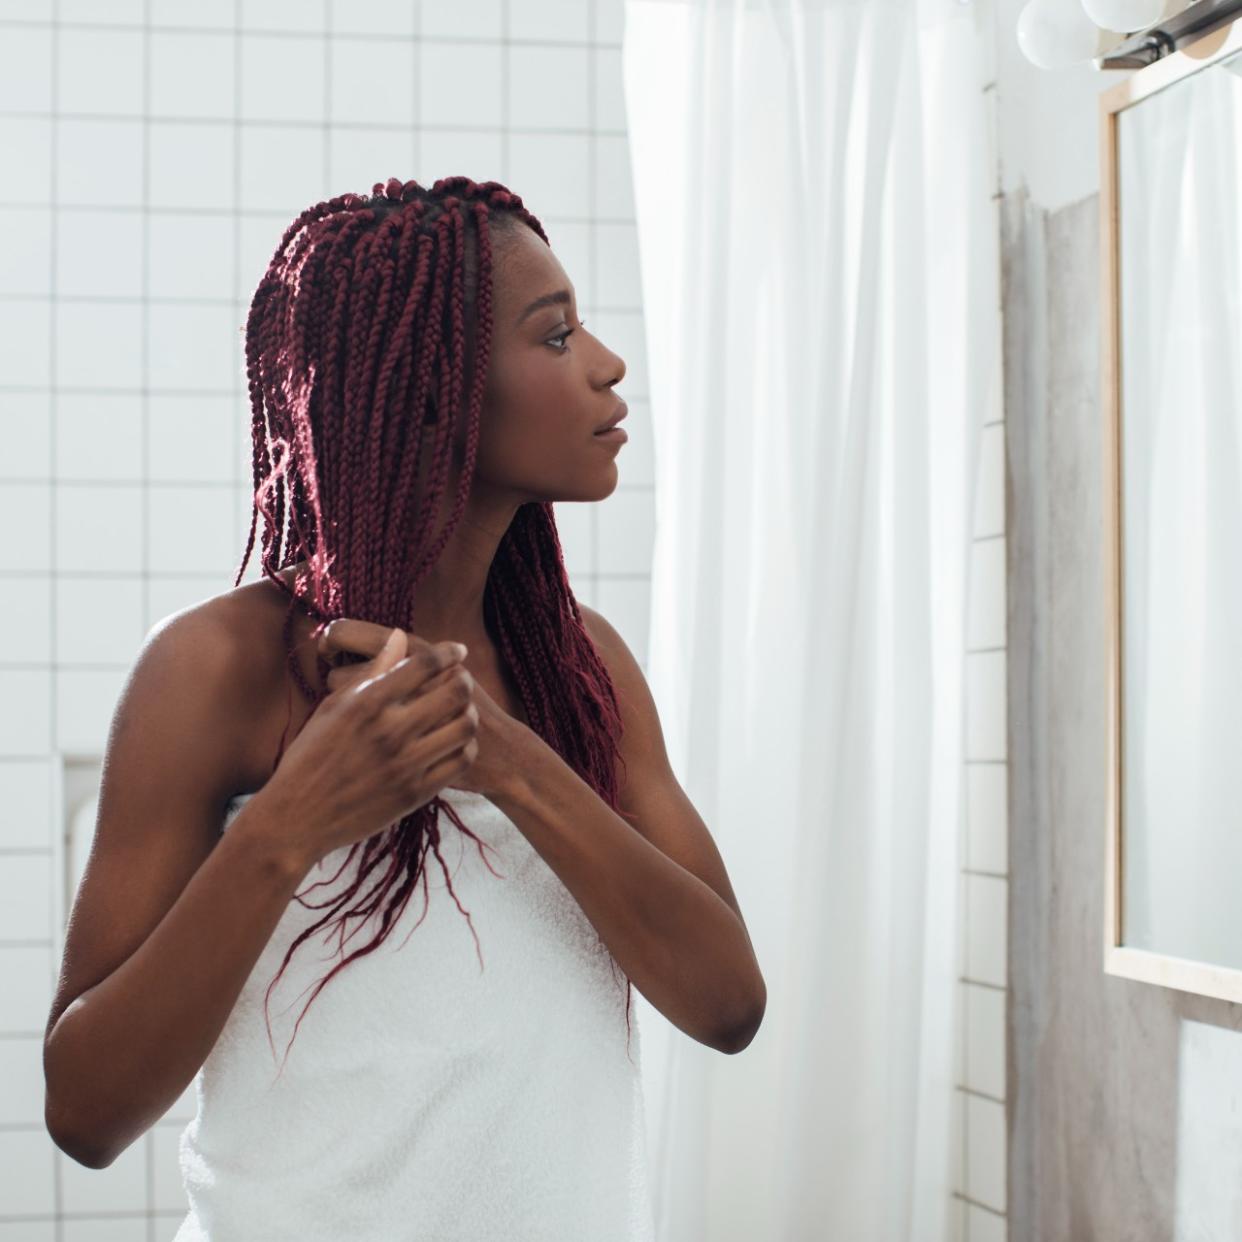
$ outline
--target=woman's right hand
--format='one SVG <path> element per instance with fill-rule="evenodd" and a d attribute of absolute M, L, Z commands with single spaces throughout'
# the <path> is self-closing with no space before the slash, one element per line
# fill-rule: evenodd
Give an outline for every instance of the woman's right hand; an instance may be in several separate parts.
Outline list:
<path fill-rule="evenodd" d="M 327 693 L 283 755 L 269 782 L 255 795 L 268 801 L 289 845 L 311 866 L 328 853 L 374 835 L 430 801 L 445 786 L 469 768 L 477 756 L 477 710 L 471 701 L 470 675 L 461 663 L 466 649 L 456 642 L 430 643 L 394 628 L 365 680 L 351 682 Z"/>

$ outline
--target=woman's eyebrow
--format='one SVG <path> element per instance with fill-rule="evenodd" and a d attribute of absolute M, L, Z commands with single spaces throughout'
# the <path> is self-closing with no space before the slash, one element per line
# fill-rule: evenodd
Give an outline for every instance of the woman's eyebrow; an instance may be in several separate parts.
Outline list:
<path fill-rule="evenodd" d="M 568 305 L 571 301 L 571 297 L 567 289 L 560 289 L 554 292 L 542 295 L 530 303 L 521 313 L 515 323 L 515 327 L 520 325 L 529 315 L 546 306 L 557 304 L 564 304 Z"/>

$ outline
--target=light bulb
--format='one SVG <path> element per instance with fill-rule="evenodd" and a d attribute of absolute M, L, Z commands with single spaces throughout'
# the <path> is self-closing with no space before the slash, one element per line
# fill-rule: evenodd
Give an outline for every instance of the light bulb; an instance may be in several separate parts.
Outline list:
<path fill-rule="evenodd" d="M 1046 69 L 1060 68 L 1092 59 L 1098 52 L 1100 32 L 1083 9 L 1083 0 L 1028 0 L 1018 16 L 1016 28 L 1017 41 L 1022 52 L 1033 64 Z"/>
<path fill-rule="evenodd" d="M 1114 32 L 1128 33 L 1146 29 L 1159 21 L 1165 8 L 1164 0 L 1081 0 L 1082 7 L 1088 18 L 1098 26 Z"/>

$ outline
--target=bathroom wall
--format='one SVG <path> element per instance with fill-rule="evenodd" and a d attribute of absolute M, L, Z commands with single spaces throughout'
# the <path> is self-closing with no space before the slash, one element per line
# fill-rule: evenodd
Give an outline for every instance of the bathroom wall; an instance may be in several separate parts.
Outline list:
<path fill-rule="evenodd" d="M 986 412 L 979 458 L 968 584 L 965 747 L 963 781 L 965 805 L 960 845 L 957 1048 L 953 1151 L 954 1242 L 1003 1242 L 1007 1235 L 1005 1026 L 1007 1006 L 1006 950 L 1008 893 L 1006 684 L 1007 668 L 1006 596 L 1005 423 L 1000 381 L 992 390 L 994 407 Z M 972 0 L 982 56 L 980 87 L 989 136 L 988 164 L 999 187 L 998 111 L 995 75 L 995 0 Z M 999 193 L 994 200 L 999 231 Z M 986 244 L 999 245 L 995 235 Z"/>
<path fill-rule="evenodd" d="M 1129 71 L 1037 70 L 1022 59 L 1011 36 L 1021 0 L 999 0 L 998 78 L 1001 124 L 1007 516 L 1010 887 L 1008 1067 L 1008 1199 L 1011 1242 L 1128 1242 L 1139 1239 L 1218 1242 L 1242 1236 L 1237 1190 L 1242 1181 L 1242 1007 L 1105 974 L 1102 967 L 1106 788 L 1106 615 L 1100 354 L 1098 95 Z"/>
<path fill-rule="evenodd" d="M 650 549 L 654 528 L 651 452 L 633 206 L 621 80 L 622 0 L 350 0 L 258 0 L 190 6 L 165 0 L 0 0 L 0 335 L 0 529 L 0 947 L 0 1242 L 156 1242 L 171 1237 L 183 1212 L 175 1140 L 194 1109 L 192 1092 L 107 1170 L 87 1170 L 60 1154 L 44 1131 L 41 1047 L 67 909 L 94 826 L 93 795 L 106 731 L 126 674 L 150 626 L 182 607 L 232 588 L 249 524 L 250 439 L 241 332 L 250 295 L 288 222 L 310 203 L 393 176 L 424 181 L 459 173 L 510 184 L 540 219 L 578 292 L 581 316 L 629 365 L 620 389 L 631 409 L 617 492 L 600 504 L 559 505 L 558 520 L 577 595 L 602 609 L 645 661 Z"/>

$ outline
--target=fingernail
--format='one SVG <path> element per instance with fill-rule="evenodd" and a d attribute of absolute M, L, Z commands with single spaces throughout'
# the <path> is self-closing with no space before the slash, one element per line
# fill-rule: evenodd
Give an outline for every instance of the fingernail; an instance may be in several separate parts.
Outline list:
<path fill-rule="evenodd" d="M 460 642 L 454 642 L 453 646 L 457 659 L 464 659 L 468 652 L 466 645 Z"/>

